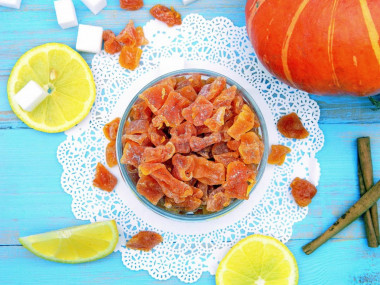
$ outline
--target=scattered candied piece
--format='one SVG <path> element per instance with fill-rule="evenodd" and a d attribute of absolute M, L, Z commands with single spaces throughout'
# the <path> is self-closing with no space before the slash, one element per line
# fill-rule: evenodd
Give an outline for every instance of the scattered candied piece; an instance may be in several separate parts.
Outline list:
<path fill-rule="evenodd" d="M 159 184 L 152 177 L 148 176 L 141 176 L 137 183 L 136 187 L 138 192 L 139 193 L 152 203 L 153 205 L 157 205 L 159 201 L 164 195 Z"/>
<path fill-rule="evenodd" d="M 139 48 L 134 46 L 132 47 L 128 46 L 124 46 L 121 51 L 119 59 L 119 62 L 122 67 L 127 69 L 132 70 L 136 69 L 139 65 L 140 60 L 142 52 L 143 51 Z"/>
<path fill-rule="evenodd" d="M 111 141 L 115 141 L 116 139 L 117 134 L 120 121 L 120 118 L 115 118 L 115 119 L 108 123 L 103 127 L 103 132 L 106 138 Z"/>
<path fill-rule="evenodd" d="M 204 96 L 210 101 L 214 99 L 217 96 L 225 89 L 226 85 L 226 78 L 222 77 L 217 77 L 210 85 L 210 87 L 207 93 L 205 89 L 205 93 L 199 94 L 200 96 Z M 202 87 L 202 89 L 201 92 L 203 89 Z"/>
<path fill-rule="evenodd" d="M 117 165 L 116 149 L 116 145 L 115 141 L 111 141 L 107 144 L 106 151 L 106 162 L 109 167 L 112 167 Z"/>
<path fill-rule="evenodd" d="M 230 152 L 230 149 L 228 148 L 226 143 L 224 142 L 220 142 L 215 144 L 212 146 L 212 152 L 213 156 L 225 153 Z"/>
<path fill-rule="evenodd" d="M 291 152 L 291 149 L 285 146 L 281 145 L 273 145 L 272 144 L 270 153 L 268 157 L 268 163 L 271 164 L 281 165 L 284 163 L 286 155 Z"/>
<path fill-rule="evenodd" d="M 245 164 L 259 164 L 262 158 L 264 150 L 264 145 L 262 141 L 255 132 L 249 132 L 244 134 L 241 137 L 241 142 L 239 148 L 239 152 Z"/>
<path fill-rule="evenodd" d="M 142 157 L 142 162 L 145 163 L 145 162 L 158 163 L 166 161 L 172 158 L 175 152 L 175 147 L 172 142 L 168 142 L 166 145 L 162 145 L 155 147 L 146 147 L 144 151 L 144 153 Z"/>
<path fill-rule="evenodd" d="M 129 47 L 133 47 L 138 45 L 136 45 L 137 41 L 137 33 L 136 29 L 132 20 L 130 20 L 126 26 L 120 33 L 116 38 L 117 41 L 124 44 Z"/>
<path fill-rule="evenodd" d="M 166 84 L 158 84 L 156 85 L 151 87 L 146 90 L 141 94 L 138 96 L 142 99 L 143 99 L 148 106 L 154 114 L 157 114 L 158 110 L 163 106 L 165 102 L 167 97 L 171 91 L 173 91 L 172 87 Z"/>
<path fill-rule="evenodd" d="M 139 98 L 133 106 L 131 110 L 130 115 L 131 120 L 150 120 L 152 116 L 152 112 L 148 106 L 145 101 Z"/>
<path fill-rule="evenodd" d="M 113 190 L 117 183 L 117 179 L 113 174 L 109 172 L 105 166 L 99 162 L 98 163 L 96 168 L 95 177 L 93 180 L 93 186 L 97 187 L 105 191 L 109 192 L 113 191 Z"/>
<path fill-rule="evenodd" d="M 177 203 L 184 202 L 185 198 L 192 195 L 193 191 L 192 187 L 181 181 L 175 178 L 168 170 L 164 164 L 160 163 L 143 163 L 138 166 L 140 175 L 149 175 L 156 180 L 161 187 L 164 194 L 168 197 L 173 199 Z"/>
<path fill-rule="evenodd" d="M 242 108 L 241 112 L 239 114 L 235 119 L 233 125 L 229 128 L 227 132 L 230 136 L 236 140 L 240 140 L 241 135 L 249 131 L 253 128 L 256 128 L 260 126 L 259 120 L 258 119 L 256 115 L 246 103 Z"/>
<path fill-rule="evenodd" d="M 238 93 L 237 93 L 231 104 L 233 112 L 237 115 L 241 112 L 242 109 L 244 104 L 245 104 L 244 101 L 243 97 Z"/>
<path fill-rule="evenodd" d="M 121 8 L 126 10 L 133 11 L 141 9 L 143 6 L 144 5 L 143 0 L 120 0 L 120 6 Z"/>
<path fill-rule="evenodd" d="M 192 156 L 194 160 L 194 166 L 193 177 L 197 179 L 201 182 L 208 185 L 219 185 L 224 183 L 225 181 L 225 167 L 220 163 L 213 162 L 201 157 L 198 157 L 194 155 L 192 155 Z"/>
<path fill-rule="evenodd" d="M 141 27 L 137 27 L 136 30 L 137 35 L 136 40 L 136 45 L 138 46 L 147 45 L 149 42 L 146 38 L 144 34 L 143 28 Z"/>
<path fill-rule="evenodd" d="M 193 152 L 197 152 L 205 148 L 221 141 L 221 137 L 220 133 L 211 133 L 211 134 L 202 138 L 194 136 L 193 135 L 190 139 L 190 146 Z"/>
<path fill-rule="evenodd" d="M 148 133 L 150 140 L 155 146 L 164 145 L 168 142 L 168 138 L 164 132 L 163 131 L 156 128 L 151 124 L 148 129 Z"/>
<path fill-rule="evenodd" d="M 230 108 L 231 106 L 231 104 L 236 95 L 237 89 L 236 85 L 231 87 L 222 91 L 223 92 L 212 101 L 213 104 L 215 109 L 222 107 Z"/>
<path fill-rule="evenodd" d="M 152 249 L 163 241 L 163 239 L 161 235 L 152 231 L 140 231 L 139 233 L 135 235 L 126 243 L 126 247 L 135 250 L 139 250 L 148 252 L 152 250 Z"/>
<path fill-rule="evenodd" d="M 240 156 L 238 152 L 226 152 L 228 153 L 224 153 L 217 155 L 212 156 L 214 157 L 215 162 L 217 162 L 221 163 L 227 168 L 228 165 L 232 162 L 236 161 L 240 161 Z"/>
<path fill-rule="evenodd" d="M 169 10 L 169 8 L 159 4 L 157 4 L 150 9 L 150 14 L 156 19 L 165 23 L 170 27 L 174 26 L 175 25 L 180 25 L 182 24 L 181 15 L 171 7 Z"/>
<path fill-rule="evenodd" d="M 188 181 L 192 180 L 193 177 L 194 163 L 193 157 L 189 156 L 184 156 L 178 153 L 173 156 L 172 160 L 173 168 L 172 173 L 174 177 L 183 181 Z"/>
<path fill-rule="evenodd" d="M 234 151 L 238 151 L 239 147 L 241 143 L 240 141 L 235 140 L 231 140 L 227 142 L 227 146 L 230 150 Z"/>
<path fill-rule="evenodd" d="M 131 165 L 137 168 L 141 164 L 144 151 L 146 147 L 140 145 L 134 142 L 130 141 L 128 141 L 125 145 L 123 150 L 123 154 L 120 160 L 121 163 Z"/>
<path fill-rule="evenodd" d="M 225 191 L 223 187 L 219 187 L 211 192 L 208 198 L 206 206 L 206 210 L 210 212 L 216 212 L 221 210 L 226 207 L 230 204 L 230 196 L 226 195 Z"/>
<path fill-rule="evenodd" d="M 213 111 L 213 107 L 212 103 L 207 100 L 204 96 L 198 96 L 196 100 L 190 105 L 182 110 L 182 116 L 188 121 L 192 123 L 196 126 L 200 126 L 204 124 L 204 121 L 210 117 L 211 117 Z"/>
<path fill-rule="evenodd" d="M 116 37 L 113 31 L 109 30 L 104 30 L 102 36 L 103 41 L 106 41 L 110 39 L 110 38 L 114 38 Z"/>
<path fill-rule="evenodd" d="M 231 198 L 244 199 L 248 199 L 248 189 L 249 183 L 254 181 L 255 173 L 250 169 L 241 161 L 235 161 L 228 164 L 227 168 L 226 183 L 223 185 L 225 189 L 225 193 Z"/>
<path fill-rule="evenodd" d="M 122 137 L 122 141 L 125 142 L 129 140 L 130 141 L 132 141 L 142 146 L 147 146 L 151 145 L 151 143 L 149 137 L 147 133 L 142 133 L 144 134 L 136 134 L 132 135 L 128 134 L 124 134 Z"/>
<path fill-rule="evenodd" d="M 195 91 L 195 92 L 199 93 L 203 86 L 201 75 L 197 73 L 193 73 L 189 79 L 188 79 L 191 85 Z"/>
<path fill-rule="evenodd" d="M 215 132 L 220 131 L 224 124 L 224 119 L 225 115 L 226 107 L 219 107 L 212 116 L 204 121 L 204 125 L 206 125 L 211 131 Z"/>
<path fill-rule="evenodd" d="M 195 126 L 189 122 L 184 122 L 178 126 L 171 129 L 170 132 L 171 136 L 172 136 L 170 140 L 175 146 L 177 152 L 180 153 L 188 153 L 191 151 L 190 144 L 190 138 L 193 136 L 197 134 L 197 132 Z"/>
<path fill-rule="evenodd" d="M 150 124 L 148 120 L 135 120 L 126 123 L 125 132 L 127 134 L 140 134 L 148 132 L 148 129 Z"/>
<path fill-rule="evenodd" d="M 197 96 L 197 94 L 193 87 L 190 85 L 188 85 L 183 87 L 177 90 L 182 96 L 186 98 L 192 102 L 194 102 L 196 100 Z"/>
<path fill-rule="evenodd" d="M 110 30 L 104 30 L 103 33 L 104 48 L 107 53 L 112 54 L 119 52 L 122 48 L 121 44 L 116 40 L 116 37 L 114 33 Z"/>
<path fill-rule="evenodd" d="M 277 124 L 277 127 L 279 131 L 284 137 L 289 138 L 299 139 L 303 139 L 309 136 L 309 132 L 305 129 L 300 119 L 296 113 L 293 112 L 280 118 Z"/>
<path fill-rule="evenodd" d="M 312 200 L 312 198 L 316 195 L 317 191 L 316 187 L 308 181 L 307 180 L 296 177 L 290 184 L 292 196 L 293 196 L 296 202 L 300 207 L 304 207 L 310 204 Z"/>

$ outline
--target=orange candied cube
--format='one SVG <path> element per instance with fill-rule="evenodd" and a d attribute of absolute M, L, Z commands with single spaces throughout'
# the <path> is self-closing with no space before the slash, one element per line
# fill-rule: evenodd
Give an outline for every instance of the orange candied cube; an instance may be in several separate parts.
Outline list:
<path fill-rule="evenodd" d="M 121 66 L 127 69 L 132 70 L 136 69 L 139 65 L 140 60 L 142 52 L 143 51 L 139 48 L 135 46 L 124 46 L 121 51 L 119 59 L 119 62 Z"/>
<path fill-rule="evenodd" d="M 286 155 L 291 152 L 291 149 L 285 146 L 281 145 L 273 145 L 272 144 L 270 153 L 268 157 L 268 163 L 270 164 L 281 165 L 284 163 Z"/>
<path fill-rule="evenodd" d="M 117 133 L 120 121 L 120 118 L 115 118 L 115 119 L 108 123 L 103 127 L 103 132 L 105 136 L 108 140 L 112 141 L 116 140 Z"/>
<path fill-rule="evenodd" d="M 316 195 L 317 191 L 316 187 L 308 181 L 307 180 L 296 177 L 290 184 L 292 196 L 293 196 L 296 202 L 300 207 L 304 207 L 310 204 L 312 200 L 312 198 Z"/>
<path fill-rule="evenodd" d="M 113 191 L 113 190 L 117 183 L 117 179 L 113 174 L 108 171 L 104 165 L 99 162 L 96 168 L 95 177 L 93 181 L 93 186 L 97 187 L 105 191 L 109 192 Z"/>
<path fill-rule="evenodd" d="M 150 231 L 140 231 L 139 233 L 134 236 L 127 242 L 126 247 L 132 249 L 136 250 L 140 250 L 148 252 L 150 251 L 156 246 L 163 241 L 163 240 L 162 236 L 157 233 Z"/>
<path fill-rule="evenodd" d="M 280 118 L 277 124 L 277 127 L 279 131 L 284 137 L 298 139 L 303 139 L 309 136 L 309 132 L 305 129 L 300 119 L 297 114 L 293 112 Z"/>

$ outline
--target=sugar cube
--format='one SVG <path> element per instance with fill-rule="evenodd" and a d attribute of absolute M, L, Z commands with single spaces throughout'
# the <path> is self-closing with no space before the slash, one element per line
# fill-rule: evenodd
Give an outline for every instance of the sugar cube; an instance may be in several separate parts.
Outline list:
<path fill-rule="evenodd" d="M 78 23 L 74 6 L 72 0 L 61 0 L 57 1 L 54 1 L 54 3 L 58 24 L 62 27 L 60 28 L 65 29 L 73 27 L 78 25 Z"/>
<path fill-rule="evenodd" d="M 30 112 L 34 110 L 48 95 L 48 93 L 35 82 L 36 81 L 30 80 L 15 96 L 14 94 L 14 99 L 17 104 L 24 110 Z"/>
<path fill-rule="evenodd" d="M 80 23 L 78 30 L 78 34 L 77 38 L 76 49 L 79 51 L 94 53 L 98 53 L 101 51 L 102 45 L 102 40 L 103 28 L 98 26 L 85 25 L 81 24 Z"/>
<path fill-rule="evenodd" d="M 107 6 L 107 0 L 81 0 L 91 11 L 92 13 L 96 15 L 97 14 L 103 9 Z"/>
<path fill-rule="evenodd" d="M 21 4 L 21 0 L 0 0 L 0 6 L 3 6 L 11 8 L 19 9 Z"/>
<path fill-rule="evenodd" d="M 183 4 L 186 5 L 190 4 L 198 0 L 182 0 Z"/>

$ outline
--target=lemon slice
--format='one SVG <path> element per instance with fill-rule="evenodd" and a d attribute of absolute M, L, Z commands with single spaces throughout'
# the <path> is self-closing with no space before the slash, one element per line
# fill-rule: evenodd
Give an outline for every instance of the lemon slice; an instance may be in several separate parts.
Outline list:
<path fill-rule="evenodd" d="M 56 43 L 49 43 L 34 48 L 22 55 L 15 65 L 10 75 L 7 88 L 8 92 L 8 98 L 11 108 L 18 117 L 30 127 L 37 130 L 51 133 L 62 132 L 76 125 L 87 116 L 95 100 L 96 90 L 93 76 L 89 67 L 83 58 L 75 51 L 67 45 Z M 32 79 L 48 92 L 50 95 L 31 112 L 24 111 L 14 100 L 15 94 L 25 86 Z"/>
<path fill-rule="evenodd" d="M 287 247 L 279 241 L 271 237 L 259 235 L 252 235 L 238 242 L 227 254 L 219 264 L 216 274 L 216 284 L 223 285 L 274 285 L 298 284 L 298 269 L 296 261 L 294 257 Z"/>
<path fill-rule="evenodd" d="M 36 255 L 45 259 L 52 261 L 66 263 L 81 263 L 96 260 L 104 257 L 112 253 L 115 248 L 118 241 L 118 231 L 114 220 L 109 220 L 111 221 L 100 222 L 68 228 L 50 232 L 19 238 L 19 240 L 23 246 Z"/>

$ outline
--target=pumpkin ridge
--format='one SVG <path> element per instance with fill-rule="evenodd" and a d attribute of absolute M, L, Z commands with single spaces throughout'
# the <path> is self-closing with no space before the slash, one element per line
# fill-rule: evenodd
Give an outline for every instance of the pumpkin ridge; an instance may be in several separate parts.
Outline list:
<path fill-rule="evenodd" d="M 327 47 L 329 62 L 331 63 L 332 71 L 332 76 L 334 84 L 338 87 L 340 87 L 340 85 L 335 69 L 333 54 L 333 43 L 335 28 L 335 20 L 337 8 L 339 0 L 334 0 L 333 8 L 331 17 L 331 21 L 328 30 L 328 47 Z"/>

